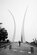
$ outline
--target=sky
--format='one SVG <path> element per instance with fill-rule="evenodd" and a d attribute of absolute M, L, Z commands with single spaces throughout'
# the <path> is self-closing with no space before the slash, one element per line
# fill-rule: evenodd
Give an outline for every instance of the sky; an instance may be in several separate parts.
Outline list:
<path fill-rule="evenodd" d="M 22 32 L 21 28 L 22 30 L 22 25 L 25 12 L 27 7 L 28 7 L 25 18 L 24 24 L 24 28 L 25 40 L 29 42 L 33 41 L 33 38 L 36 38 L 37 40 L 37 0 L 0 0 L 0 22 L 4 23 L 1 25 L 1 26 L 5 28 L 8 32 L 8 39 L 12 41 L 13 39 L 14 26 L 14 22 L 12 17 L 8 10 L 10 10 L 12 13 L 14 17 L 16 24 L 16 28 L 15 41 L 17 41 L 21 40 L 21 30 Z"/>

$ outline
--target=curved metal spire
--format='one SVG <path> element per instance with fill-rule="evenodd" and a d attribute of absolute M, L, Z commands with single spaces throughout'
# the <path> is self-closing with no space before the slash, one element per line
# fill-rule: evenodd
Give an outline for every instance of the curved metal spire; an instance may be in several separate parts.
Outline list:
<path fill-rule="evenodd" d="M 28 7 L 27 7 L 25 12 L 23 22 L 22 27 L 21 38 L 21 42 L 25 42 L 25 38 L 24 31 L 24 23 L 27 11 Z"/>
<path fill-rule="evenodd" d="M 16 30 L 16 25 L 14 17 L 11 11 L 9 10 L 8 10 L 12 17 L 14 22 L 14 30 L 13 37 L 12 41 L 14 42 Z"/>

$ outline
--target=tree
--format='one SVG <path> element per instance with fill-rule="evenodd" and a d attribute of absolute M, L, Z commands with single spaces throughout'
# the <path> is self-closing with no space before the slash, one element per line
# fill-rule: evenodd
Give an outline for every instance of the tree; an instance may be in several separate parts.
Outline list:
<path fill-rule="evenodd" d="M 1 41 L 6 41 L 4 40 L 8 38 L 8 34 L 7 30 L 4 29 L 6 28 L 0 28 L 0 41 L 3 40 Z"/>

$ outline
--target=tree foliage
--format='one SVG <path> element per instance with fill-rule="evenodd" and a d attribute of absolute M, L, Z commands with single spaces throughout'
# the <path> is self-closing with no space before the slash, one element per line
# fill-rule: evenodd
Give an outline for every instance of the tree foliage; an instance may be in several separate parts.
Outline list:
<path fill-rule="evenodd" d="M 1 41 L 6 41 L 4 40 L 8 38 L 8 34 L 7 30 L 4 29 L 6 28 L 0 28 L 0 41 L 3 40 Z"/>

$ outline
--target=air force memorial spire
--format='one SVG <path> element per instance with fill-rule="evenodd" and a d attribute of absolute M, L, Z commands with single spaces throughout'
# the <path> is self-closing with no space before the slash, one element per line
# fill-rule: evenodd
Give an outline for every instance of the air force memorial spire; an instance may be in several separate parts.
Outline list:
<path fill-rule="evenodd" d="M 14 30 L 12 42 L 14 42 L 15 38 L 16 30 L 16 25 L 14 17 L 11 11 L 9 10 L 8 10 L 12 17 L 14 22 Z"/>
<path fill-rule="evenodd" d="M 27 7 L 25 12 L 23 22 L 22 26 L 21 37 L 21 41 L 22 43 L 25 42 L 25 38 L 24 29 L 24 23 L 27 11 L 28 7 Z"/>

